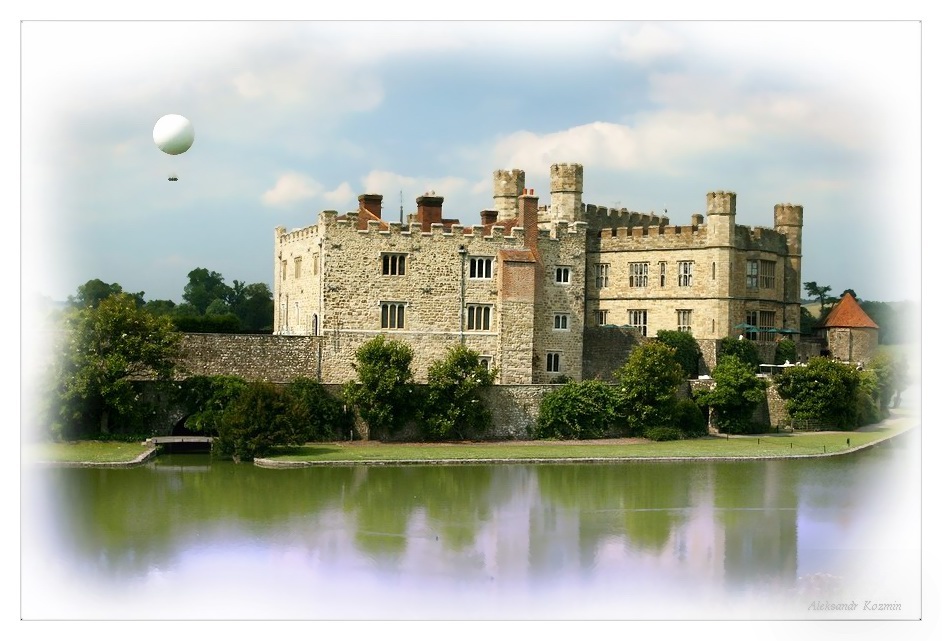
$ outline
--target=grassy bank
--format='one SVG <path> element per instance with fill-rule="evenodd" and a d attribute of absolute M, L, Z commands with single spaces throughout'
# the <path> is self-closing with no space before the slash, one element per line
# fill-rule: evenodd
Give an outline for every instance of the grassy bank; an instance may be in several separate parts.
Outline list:
<path fill-rule="evenodd" d="M 782 433 L 753 436 L 713 436 L 690 440 L 655 442 L 638 439 L 623 439 L 599 441 L 538 441 L 482 443 L 393 443 L 367 442 L 311 443 L 301 447 L 284 449 L 265 458 L 275 464 L 292 465 L 371 462 L 504 461 L 528 461 L 578 459 L 709 458 L 788 457 L 845 453 L 906 431 L 918 423 L 917 418 L 902 416 L 853 432 Z M 24 460 L 66 463 L 114 463 L 132 461 L 150 448 L 138 443 L 98 441 L 80 441 L 64 443 L 43 443 L 23 446 Z"/>
<path fill-rule="evenodd" d="M 139 442 L 128 442 L 89 440 L 88 441 L 48 442 L 25 444 L 22 449 L 24 461 L 39 461 L 69 463 L 119 463 L 132 461 L 152 448 L 148 445 L 143 445 Z"/>
<path fill-rule="evenodd" d="M 300 448 L 291 448 L 264 458 L 277 463 L 330 463 L 379 461 L 383 462 L 488 461 L 590 459 L 713 458 L 787 457 L 832 454 L 847 452 L 905 431 L 903 426 L 889 426 L 866 432 L 823 432 L 796 434 L 773 434 L 754 436 L 714 436 L 688 440 L 661 442 L 638 440 L 592 441 L 573 441 L 430 444 L 403 444 L 366 442 L 309 444 Z"/>

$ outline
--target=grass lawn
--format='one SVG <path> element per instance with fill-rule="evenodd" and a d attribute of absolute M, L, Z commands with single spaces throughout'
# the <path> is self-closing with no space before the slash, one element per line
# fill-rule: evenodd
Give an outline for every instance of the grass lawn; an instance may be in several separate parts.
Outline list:
<path fill-rule="evenodd" d="M 53 442 L 23 444 L 22 452 L 24 461 L 37 461 L 67 463 L 116 463 L 132 461 L 149 450 L 152 446 L 145 446 L 138 442 L 127 442 L 89 440 L 85 441 Z"/>
<path fill-rule="evenodd" d="M 386 443 L 371 441 L 312 443 L 299 447 L 285 448 L 264 458 L 277 463 L 294 464 L 381 462 L 489 461 L 589 459 L 785 457 L 830 454 L 845 452 L 903 432 L 918 424 L 918 417 L 902 416 L 852 432 L 775 433 L 751 436 L 713 436 L 679 441 L 653 442 L 642 439 L 618 439 L 594 441 L 561 441 L 422 443 Z M 68 463 L 111 463 L 132 461 L 150 448 L 138 443 L 109 441 L 75 441 L 77 442 L 28 444 L 23 446 L 23 460 Z"/>
<path fill-rule="evenodd" d="M 625 439 L 594 441 L 542 441 L 486 443 L 408 444 L 365 442 L 307 444 L 298 448 L 288 448 L 264 458 L 278 462 L 357 462 L 374 461 L 395 462 L 432 461 L 580 459 L 666 458 L 688 457 L 699 458 L 722 457 L 740 458 L 755 457 L 784 457 L 845 452 L 906 430 L 901 424 L 864 432 L 823 432 L 721 437 L 712 436 L 689 440 L 654 442 L 638 439 Z"/>

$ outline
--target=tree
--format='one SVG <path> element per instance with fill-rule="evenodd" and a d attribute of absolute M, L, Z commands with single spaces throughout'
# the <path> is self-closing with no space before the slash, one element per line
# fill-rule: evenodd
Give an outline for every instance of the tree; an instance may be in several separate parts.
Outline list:
<path fill-rule="evenodd" d="M 342 401 L 328 393 L 323 385 L 311 378 L 302 377 L 291 381 L 285 389 L 287 404 L 286 410 L 294 430 L 303 435 L 305 441 L 326 441 L 341 438 L 352 428 L 352 416 L 346 411 Z"/>
<path fill-rule="evenodd" d="M 648 427 L 672 426 L 674 422 L 678 387 L 685 379 L 683 370 L 676 360 L 674 348 L 657 341 L 649 341 L 642 344 L 632 351 L 626 363 L 613 373 L 618 384 L 619 410 L 625 420 L 630 436 L 641 436 Z"/>
<path fill-rule="evenodd" d="M 356 352 L 353 366 L 357 376 L 357 380 L 348 382 L 344 388 L 344 396 L 349 404 L 354 406 L 373 434 L 382 438 L 395 434 L 412 418 L 415 407 L 413 397 L 415 388 L 411 368 L 413 353 L 411 347 L 401 341 L 389 340 L 382 334 L 361 345 Z"/>
<path fill-rule="evenodd" d="M 819 318 L 823 319 L 826 312 L 826 303 L 835 300 L 829 296 L 832 287 L 828 286 L 819 286 L 816 281 L 804 282 L 804 288 L 809 296 L 818 300 L 819 302 Z"/>
<path fill-rule="evenodd" d="M 807 365 L 789 368 L 775 377 L 779 393 L 786 401 L 786 408 L 792 418 L 817 422 L 839 429 L 851 430 L 857 427 L 857 394 L 860 383 L 860 376 L 854 367 L 823 357 L 810 358 Z"/>
<path fill-rule="evenodd" d="M 211 272 L 204 268 L 197 268 L 188 273 L 188 282 L 184 289 L 183 301 L 194 306 L 199 314 L 204 314 L 211 303 L 216 300 L 229 301 L 232 296 L 232 290 L 224 281 L 222 275 L 215 271 Z"/>
<path fill-rule="evenodd" d="M 180 383 L 180 397 L 188 415 L 183 426 L 188 430 L 209 435 L 218 435 L 223 414 L 229 406 L 249 384 L 243 378 L 235 376 L 217 375 L 215 376 L 193 376 Z"/>
<path fill-rule="evenodd" d="M 727 356 L 734 356 L 747 365 L 751 366 L 753 372 L 757 372 L 760 361 L 758 348 L 753 341 L 735 339 L 731 337 L 725 337 L 720 341 L 718 357 Z"/>
<path fill-rule="evenodd" d="M 891 407 L 898 407 L 901 393 L 909 384 L 908 369 L 908 364 L 902 356 L 895 356 L 887 352 L 880 352 L 868 363 L 868 369 L 874 372 L 876 379 L 875 395 L 881 411 L 885 416 Z"/>
<path fill-rule="evenodd" d="M 246 331 L 271 331 L 274 317 L 274 308 L 273 295 L 267 284 L 259 283 L 244 285 L 238 281 L 233 281 L 234 298 L 231 302 L 231 307 L 240 320 L 242 329 Z"/>
<path fill-rule="evenodd" d="M 306 435 L 302 427 L 292 421 L 284 391 L 269 382 L 250 382 L 232 402 L 228 404 L 220 422 L 219 434 L 214 443 L 214 450 L 218 455 L 231 457 L 236 462 L 249 461 L 269 453 L 277 447 L 303 445 Z"/>
<path fill-rule="evenodd" d="M 618 398 L 615 387 L 597 380 L 588 380 L 580 382 L 570 382 L 546 394 L 541 401 L 537 417 L 535 436 L 539 438 L 560 439 L 584 439 L 601 438 L 610 433 L 620 421 L 617 410 Z"/>
<path fill-rule="evenodd" d="M 797 347 L 794 341 L 783 337 L 776 345 L 775 356 L 775 364 L 783 364 L 787 361 L 794 364 L 797 360 Z"/>
<path fill-rule="evenodd" d="M 699 365 L 702 354 L 698 343 L 691 333 L 682 331 L 670 330 L 659 330 L 656 336 L 657 340 L 675 349 L 675 358 L 682 368 L 687 378 L 696 378 L 699 374 Z"/>
<path fill-rule="evenodd" d="M 712 408 L 715 422 L 719 429 L 725 433 L 740 434 L 752 432 L 752 416 L 756 408 L 765 398 L 767 383 L 756 375 L 752 367 L 735 356 L 727 355 L 721 357 L 713 372 L 714 386 L 709 390 L 699 389 L 694 391 L 694 398 L 699 405 Z"/>
<path fill-rule="evenodd" d="M 143 406 L 133 381 L 150 378 L 160 383 L 169 383 L 177 369 L 176 363 L 179 356 L 180 336 L 174 329 L 169 318 L 154 316 L 138 307 L 135 296 L 118 292 L 101 301 L 98 306 L 74 310 L 66 319 L 69 338 L 61 354 L 57 371 L 57 388 L 59 392 L 61 422 L 58 426 L 63 434 L 79 429 L 86 433 L 108 435 L 112 419 L 131 420 L 140 416 Z"/>
<path fill-rule="evenodd" d="M 444 359 L 434 361 L 429 370 L 421 420 L 424 436 L 429 440 L 458 440 L 476 437 L 483 433 L 490 425 L 491 416 L 481 397 L 481 390 L 493 383 L 496 373 L 481 362 L 479 353 L 461 344 L 450 347 Z"/>
<path fill-rule="evenodd" d="M 68 301 L 71 306 L 80 308 L 91 307 L 96 307 L 104 300 L 115 294 L 122 294 L 123 290 L 120 284 L 116 283 L 108 284 L 98 279 L 92 279 L 77 288 L 76 296 L 68 296 Z M 144 303 L 144 292 L 130 294 L 140 308 Z"/>

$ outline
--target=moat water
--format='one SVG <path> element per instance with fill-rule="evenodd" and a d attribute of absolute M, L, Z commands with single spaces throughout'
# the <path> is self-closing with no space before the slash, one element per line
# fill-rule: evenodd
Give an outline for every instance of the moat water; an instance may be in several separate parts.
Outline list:
<path fill-rule="evenodd" d="M 917 619 L 921 617 L 918 430 L 868 450 L 832 458 L 737 462 L 640 462 L 590 465 L 358 466 L 274 470 L 216 460 L 200 454 L 162 455 L 146 466 L 130 469 L 23 467 L 22 612 L 23 619 L 314 619 L 318 620 L 541 619 Z M 864 610 L 865 603 L 893 608 Z"/>

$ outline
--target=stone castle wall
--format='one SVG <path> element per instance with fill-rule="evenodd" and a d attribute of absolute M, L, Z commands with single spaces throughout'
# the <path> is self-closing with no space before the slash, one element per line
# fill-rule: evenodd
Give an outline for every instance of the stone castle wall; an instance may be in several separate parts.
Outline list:
<path fill-rule="evenodd" d="M 184 354 L 182 364 L 189 376 L 202 375 L 229 375 L 242 377 L 247 380 L 285 383 L 299 377 L 318 378 L 319 346 L 320 338 L 312 336 L 292 336 L 225 334 L 196 334 L 188 333 L 183 335 L 182 348 Z"/>

